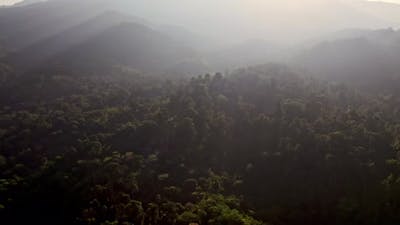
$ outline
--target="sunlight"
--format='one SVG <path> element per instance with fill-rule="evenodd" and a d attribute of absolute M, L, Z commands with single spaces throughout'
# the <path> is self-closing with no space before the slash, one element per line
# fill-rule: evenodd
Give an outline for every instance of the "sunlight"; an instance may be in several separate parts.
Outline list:
<path fill-rule="evenodd" d="M 17 3 L 24 1 L 22 0 L 0 0 L 0 6 L 8 6 L 13 5 Z"/>
<path fill-rule="evenodd" d="M 371 0 L 371 2 L 382 2 L 393 3 L 400 4 L 400 0 Z"/>

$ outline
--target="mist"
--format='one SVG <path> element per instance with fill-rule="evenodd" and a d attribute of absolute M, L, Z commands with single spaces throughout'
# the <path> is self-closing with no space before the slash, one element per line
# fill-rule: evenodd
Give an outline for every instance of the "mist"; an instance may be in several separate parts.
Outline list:
<path fill-rule="evenodd" d="M 399 5 L 389 5 L 394 10 L 389 13 L 384 10 L 384 3 L 370 3 L 361 1 L 343 0 L 314 0 L 294 1 L 254 0 L 242 1 L 238 0 L 198 1 L 194 0 L 184 1 L 164 1 L 158 0 L 142 1 L 119 1 L 126 11 L 160 24 L 172 24 L 182 26 L 197 33 L 227 42 L 242 41 L 246 39 L 264 39 L 272 41 L 288 43 L 303 41 L 307 39 L 338 30 L 353 28 L 363 28 L 374 29 L 391 27 L 395 28 L 399 26 L 399 18 L 398 13 L 400 9 Z"/>
<path fill-rule="evenodd" d="M 377 58 L 389 63 L 390 69 L 385 67 L 385 71 L 396 72 L 397 66 L 393 57 L 397 55 L 397 41 L 400 16 L 400 5 L 388 2 L 353 0 L 309 0 L 297 1 L 249 0 L 245 1 L 235 0 L 190 0 L 186 1 L 172 0 L 168 1 L 158 0 L 119 0 L 115 1 L 93 0 L 78 1 L 54 0 L 47 1 L 33 0 L 16 3 L 14 6 L 2 8 L 0 26 L 5 31 L 2 36 L 4 49 L 9 50 L 8 59 L 13 62 L 20 73 L 24 73 L 33 69 L 37 70 L 53 68 L 60 66 L 71 67 L 86 66 L 79 61 L 85 60 L 93 61 L 95 55 L 96 60 L 105 61 L 98 56 L 104 55 L 107 60 L 115 60 L 123 65 L 148 72 L 195 74 L 232 70 L 243 67 L 266 63 L 280 63 L 301 68 L 324 77 L 340 77 L 343 73 L 335 70 L 346 66 L 343 59 L 347 54 L 342 45 L 355 50 L 353 57 L 359 59 L 367 57 Z M 363 72 L 365 68 L 358 70 L 359 62 L 376 68 L 383 66 L 380 60 L 364 61 L 360 60 L 353 71 Z M 134 53 L 138 50 L 145 53 L 141 58 Z M 123 49 L 130 45 L 131 51 L 122 51 L 114 49 Z M 143 30 L 141 38 L 134 30 Z M 329 44 L 334 46 L 335 52 L 329 51 Z M 319 62 L 325 55 L 327 63 Z M 73 54 L 77 54 L 82 58 L 78 61 Z M 149 40 L 159 40 L 156 44 Z M 366 56 L 362 51 L 369 51 Z M 156 65 L 149 62 L 158 61 Z M 350 57 L 347 62 L 354 61 Z M 332 59 L 341 59 L 336 62 Z M 112 51 L 114 56 L 109 56 Z M 106 48 L 112 48 L 104 52 Z"/>
<path fill-rule="evenodd" d="M 325 0 L 0 0 L 0 222 L 7 225 L 43 224 L 66 225 L 395 225 L 400 223 L 400 1 Z"/>

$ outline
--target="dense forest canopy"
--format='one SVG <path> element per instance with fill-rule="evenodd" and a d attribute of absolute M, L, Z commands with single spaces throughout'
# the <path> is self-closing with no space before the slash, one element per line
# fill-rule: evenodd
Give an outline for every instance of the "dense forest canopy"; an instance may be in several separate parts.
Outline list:
<path fill-rule="evenodd" d="M 186 224 L 193 222 L 205 224 L 391 224 L 398 220 L 398 158 L 400 122 L 399 96 L 364 93 L 343 85 L 325 82 L 294 73 L 284 66 L 267 65 L 238 70 L 229 74 L 206 75 L 177 81 L 141 75 L 133 72 L 118 73 L 105 77 L 74 77 L 55 75 L 30 81 L 12 98 L 4 98 L 13 87 L 3 83 L 3 99 L 7 100 L 0 113 L 1 135 L 1 217 L 9 224 L 21 224 L 27 222 L 69 224 Z"/>
<path fill-rule="evenodd" d="M 279 45 L 268 39 L 252 39 L 227 46 L 179 26 L 157 23 L 149 17 L 141 18 L 104 1 L 84 1 L 80 4 L 70 4 L 65 0 L 52 0 L 44 2 L 27 1 L 16 6 L 0 8 L 0 220 L 7 225 L 35 224 L 52 225 L 364 225 L 394 225 L 400 223 L 400 31 L 393 28 L 367 29 L 348 29 L 326 34 L 294 46 Z M 364 13 L 378 5 L 385 12 L 397 12 L 398 7 L 386 4 L 359 2 Z M 321 3 L 320 7 L 329 5 L 341 8 L 349 5 L 332 0 Z M 346 7 L 346 14 L 353 11 Z"/>

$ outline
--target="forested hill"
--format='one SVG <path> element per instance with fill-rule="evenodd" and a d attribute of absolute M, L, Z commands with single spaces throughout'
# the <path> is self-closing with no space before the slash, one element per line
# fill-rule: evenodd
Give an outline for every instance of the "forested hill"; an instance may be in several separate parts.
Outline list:
<path fill-rule="evenodd" d="M 87 76 L 75 77 L 58 75 L 35 78 L 34 82 L 21 83 L 21 89 L 2 93 L 2 97 L 24 93 L 17 100 L 3 103 L 0 112 L 0 217 L 5 224 L 81 224 L 100 225 L 121 224 L 186 225 L 190 223 L 206 224 L 247 225 L 275 224 L 279 225 L 362 224 L 369 225 L 396 224 L 399 220 L 399 164 L 398 157 L 400 124 L 399 97 L 365 93 L 344 85 L 324 82 L 295 73 L 283 66 L 267 65 L 238 70 L 230 74 L 204 75 L 190 79 L 178 80 L 146 76 L 128 71 L 110 76 Z M 9 83 L 3 81 L 2 89 L 7 90 Z"/>

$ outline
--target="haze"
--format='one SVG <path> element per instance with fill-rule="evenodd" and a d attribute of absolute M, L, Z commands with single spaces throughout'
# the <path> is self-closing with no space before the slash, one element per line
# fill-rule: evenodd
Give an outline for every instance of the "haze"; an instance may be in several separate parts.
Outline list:
<path fill-rule="evenodd" d="M 355 28 L 362 29 L 366 28 L 372 29 L 393 27 L 397 28 L 400 23 L 400 5 L 373 2 L 369 3 L 359 0 L 303 0 L 299 1 L 285 0 L 208 0 L 188 0 L 184 1 L 178 0 L 140 0 L 130 1 L 126 0 L 104 1 L 109 7 L 118 9 L 158 24 L 177 25 L 204 36 L 225 42 L 238 42 L 250 39 L 262 39 L 277 42 L 289 43 L 303 41 L 307 39 L 338 30 Z M 3 0 L 1 4 L 8 5 L 18 1 L 12 0 Z"/>
<path fill-rule="evenodd" d="M 400 225 L 400 5 L 391 2 L 350 0 L 26 0 L 0 0 L 0 123 L 0 222 L 5 225 L 318 225 Z"/>
<path fill-rule="evenodd" d="M 133 1 L 120 2 L 125 10 L 143 18 L 160 23 L 165 23 L 183 26 L 198 33 L 222 40 L 235 41 L 254 38 L 259 38 L 283 42 L 287 41 L 291 42 L 305 39 L 341 29 L 352 28 L 377 28 L 398 27 L 400 19 L 399 11 L 399 6 L 394 4 L 388 5 L 382 3 L 378 6 L 374 3 L 366 4 L 362 1 L 340 0 L 303 0 L 299 1 L 283 0 L 278 1 L 272 0 L 201 0 L 190 0 L 186 1 L 174 0 L 165 1 L 159 0 L 139 0 Z M 398 11 L 388 13 L 388 7 Z"/>

